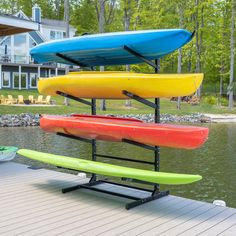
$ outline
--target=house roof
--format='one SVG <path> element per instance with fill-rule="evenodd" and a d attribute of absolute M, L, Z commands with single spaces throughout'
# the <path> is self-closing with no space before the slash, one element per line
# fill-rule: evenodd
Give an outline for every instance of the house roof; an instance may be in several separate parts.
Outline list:
<path fill-rule="evenodd" d="M 42 24 L 50 26 L 57 27 L 66 28 L 66 22 L 61 20 L 57 20 L 51 19 L 42 18 L 41 23 Z M 75 27 L 72 27 L 70 24 L 70 28 L 73 28 Z"/>
<path fill-rule="evenodd" d="M 1 14 L 0 15 L 0 36 L 5 36 L 13 34 L 24 33 L 22 32 L 37 31 L 38 29 L 38 25 L 37 23 L 30 20 L 27 20 L 16 17 L 11 15 Z"/>

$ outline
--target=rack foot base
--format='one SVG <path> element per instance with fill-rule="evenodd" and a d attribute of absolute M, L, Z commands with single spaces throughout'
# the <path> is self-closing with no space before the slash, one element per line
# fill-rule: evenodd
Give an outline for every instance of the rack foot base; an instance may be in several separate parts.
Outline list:
<path fill-rule="evenodd" d="M 169 195 L 169 190 L 165 191 L 158 192 L 151 196 L 144 198 L 142 198 L 140 199 L 126 204 L 125 208 L 128 210 L 141 205 L 146 203 Z"/>
<path fill-rule="evenodd" d="M 134 201 L 131 202 L 126 204 L 125 207 L 128 210 L 138 206 L 146 203 L 160 198 L 165 196 L 169 195 L 169 191 L 153 192 L 149 190 L 138 188 L 132 187 L 130 188 L 136 189 L 143 190 L 151 193 L 151 195 L 147 197 L 143 198 L 141 198 L 137 197 L 110 191 L 101 189 L 100 188 L 92 187 L 103 183 L 107 183 L 116 185 L 129 188 L 128 187 L 130 186 L 125 185 L 102 180 L 98 180 L 96 181 L 92 181 L 88 183 L 74 186 L 62 189 L 62 193 L 65 193 L 73 191 L 84 188 L 85 189 L 93 190 L 94 191 L 112 195 L 115 196 L 121 197 L 134 200 Z"/>

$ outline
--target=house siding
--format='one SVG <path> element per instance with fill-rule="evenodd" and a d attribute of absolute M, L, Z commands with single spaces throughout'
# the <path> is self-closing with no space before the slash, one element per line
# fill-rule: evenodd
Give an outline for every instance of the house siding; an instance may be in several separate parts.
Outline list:
<path fill-rule="evenodd" d="M 57 30 L 61 32 L 65 32 L 65 27 L 62 26 L 59 21 L 55 21 L 59 25 L 48 25 L 43 23 L 39 24 L 39 31 L 33 31 L 25 33 L 6 36 L 6 37 L 10 37 L 10 44 L 8 40 L 8 42 L 2 43 L 1 47 L 2 46 L 0 58 L 0 89 L 35 89 L 37 88 L 31 85 L 31 80 L 35 79 L 31 73 L 37 74 L 39 78 L 40 77 L 47 77 L 54 76 L 57 68 L 57 75 L 64 75 L 67 68 L 59 66 L 61 64 L 36 64 L 32 59 L 29 54 L 30 48 L 35 45 L 51 40 L 50 35 L 50 30 Z M 30 19 L 21 11 L 14 15 L 17 17 L 22 17 L 26 20 Z M 76 29 L 70 26 L 70 36 L 73 37 L 75 33 Z M 5 76 L 4 85 L 3 82 L 3 74 Z M 39 67 L 40 69 L 40 75 L 38 75 Z M 47 20 L 49 23 L 53 20 Z M 21 73 L 19 77 L 17 73 Z M 2 40 L 6 39 L 5 36 Z M 18 20 L 21 21 L 21 19 Z M 9 81 L 9 83 L 6 82 Z"/>
<path fill-rule="evenodd" d="M 13 66 L 7 65 L 2 65 L 2 70 L 1 77 L 3 72 L 9 72 L 10 74 L 10 86 L 8 87 L 4 87 L 3 84 L 3 80 L 1 83 L 1 88 L 4 89 L 20 89 L 14 87 L 14 75 L 17 73 L 19 73 L 19 65 L 11 65 Z M 38 67 L 36 64 L 35 67 L 24 65 L 25 66 L 21 66 L 21 74 L 26 74 L 26 82 L 27 80 L 26 88 L 20 88 L 23 89 L 37 89 L 37 87 L 32 87 L 31 85 L 30 74 L 33 73 L 38 74 Z M 40 70 L 40 78 L 49 77 L 49 75 L 50 73 L 52 77 L 53 76 L 56 74 L 56 68 L 45 68 L 41 67 Z M 65 75 L 65 69 L 61 68 L 62 69 L 58 69 L 58 75 Z"/>

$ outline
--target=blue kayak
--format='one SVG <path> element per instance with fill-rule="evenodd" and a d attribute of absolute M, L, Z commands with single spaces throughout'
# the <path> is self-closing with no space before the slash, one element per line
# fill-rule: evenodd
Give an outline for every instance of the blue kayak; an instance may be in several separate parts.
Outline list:
<path fill-rule="evenodd" d="M 90 66 L 115 65 L 131 64 L 142 63 L 142 60 L 124 49 L 125 46 L 138 53 L 150 60 L 161 58 L 186 44 L 191 40 L 193 34 L 183 29 L 167 29 L 163 30 L 156 30 L 134 31 L 109 33 L 99 34 L 87 35 L 66 39 L 59 40 L 43 43 L 31 49 L 30 54 L 38 63 L 54 62 L 73 65 Z"/>

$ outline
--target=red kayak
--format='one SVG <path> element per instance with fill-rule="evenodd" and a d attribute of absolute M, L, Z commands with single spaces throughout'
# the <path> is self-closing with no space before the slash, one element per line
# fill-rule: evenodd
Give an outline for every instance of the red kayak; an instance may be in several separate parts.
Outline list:
<path fill-rule="evenodd" d="M 192 149 L 200 147 L 208 139 L 208 128 L 202 127 L 188 126 L 164 124 L 147 123 L 137 119 L 125 118 L 120 118 L 104 116 L 82 115 L 73 115 L 69 117 L 46 115 L 40 119 L 40 125 L 42 129 L 48 132 L 61 133 L 83 138 L 110 141 L 122 141 L 122 139 L 126 139 L 154 146 L 162 146 L 178 148 Z"/>

